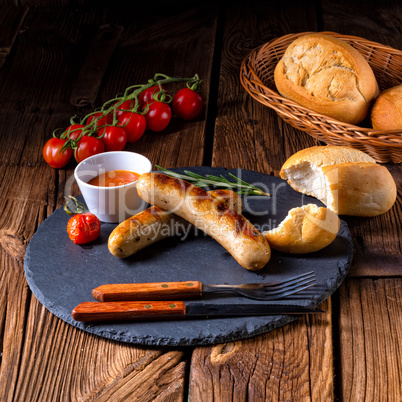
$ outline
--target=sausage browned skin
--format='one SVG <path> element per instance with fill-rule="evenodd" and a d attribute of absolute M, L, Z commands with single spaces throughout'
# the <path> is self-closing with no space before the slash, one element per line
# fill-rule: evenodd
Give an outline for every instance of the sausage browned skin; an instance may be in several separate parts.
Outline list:
<path fill-rule="evenodd" d="M 270 247 L 264 236 L 241 214 L 223 203 L 218 201 L 204 190 L 186 181 L 174 178 L 165 174 L 155 173 L 147 173 L 140 176 L 137 185 L 137 190 L 140 197 L 149 203 L 174 213 L 186 220 L 218 241 L 235 259 L 240 265 L 249 270 L 258 270 L 264 267 L 269 260 L 271 255 Z"/>
<path fill-rule="evenodd" d="M 110 253 L 119 258 L 124 258 L 132 255 L 144 248 L 163 239 L 182 233 L 187 233 L 192 225 L 185 220 L 174 214 L 160 208 L 156 206 L 152 206 L 120 223 L 111 233 L 108 240 L 108 246 Z M 231 190 L 225 189 L 220 190 L 214 190 L 209 192 L 215 199 L 220 201 L 229 207 L 241 212 L 243 207 L 241 197 Z"/>

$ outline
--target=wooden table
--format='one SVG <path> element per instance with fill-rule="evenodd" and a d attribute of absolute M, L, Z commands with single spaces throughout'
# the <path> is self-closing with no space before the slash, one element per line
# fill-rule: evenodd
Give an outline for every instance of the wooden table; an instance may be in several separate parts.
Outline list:
<path fill-rule="evenodd" d="M 181 77 L 199 74 L 203 81 L 202 94 L 206 104 L 204 117 L 198 121 L 186 123 L 174 120 L 165 133 L 146 133 L 138 142 L 130 144 L 126 149 L 144 154 L 154 163 L 167 168 L 185 166 L 217 166 L 248 169 L 277 176 L 283 162 L 296 151 L 317 144 L 312 137 L 289 126 L 272 111 L 252 99 L 241 86 L 238 75 L 241 61 L 254 48 L 274 38 L 288 33 L 325 30 L 354 35 L 402 49 L 402 8 L 398 1 L 366 1 L 359 5 L 352 1 L 194 2 L 186 7 L 176 5 L 153 7 L 155 3 L 127 8 L 90 8 L 86 2 L 55 1 L 21 1 L 17 7 L 5 0 L 0 2 L 0 172 L 0 256 L 0 401 L 114 400 L 157 401 L 301 400 L 400 401 L 402 397 L 402 321 L 401 194 L 391 212 L 375 218 L 346 218 L 352 232 L 355 246 L 355 259 L 348 277 L 332 297 L 322 304 L 325 314 L 305 317 L 274 331 L 249 339 L 211 346 L 190 348 L 144 347 L 107 340 L 76 329 L 49 313 L 30 292 L 24 274 L 24 255 L 27 245 L 41 222 L 63 204 L 64 188 L 76 165 L 72 162 L 64 169 L 56 170 L 49 167 L 42 158 L 42 147 L 56 128 L 67 127 L 70 118 L 78 109 L 72 105 L 86 97 L 100 105 L 130 85 L 142 83 L 158 72 Z M 401 166 L 389 164 L 389 168 L 400 190 L 402 178 Z"/>

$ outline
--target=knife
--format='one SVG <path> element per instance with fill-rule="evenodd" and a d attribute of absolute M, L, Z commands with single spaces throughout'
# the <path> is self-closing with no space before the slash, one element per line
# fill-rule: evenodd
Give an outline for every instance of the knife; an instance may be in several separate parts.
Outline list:
<path fill-rule="evenodd" d="M 268 315 L 299 314 L 323 313 L 324 311 L 297 305 L 263 304 L 229 304 L 187 303 L 180 301 L 122 301 L 117 302 L 83 302 L 76 306 L 72 311 L 73 320 L 85 322 L 106 321 L 149 320 L 221 317 L 260 316 Z"/>

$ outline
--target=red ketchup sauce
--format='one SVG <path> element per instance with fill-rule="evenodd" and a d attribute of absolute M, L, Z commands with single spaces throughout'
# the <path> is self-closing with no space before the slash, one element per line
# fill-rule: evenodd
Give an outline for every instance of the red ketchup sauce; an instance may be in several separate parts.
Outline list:
<path fill-rule="evenodd" d="M 107 187 L 112 187 L 119 186 L 131 183 L 137 181 L 140 175 L 134 172 L 125 170 L 113 170 L 101 174 L 89 180 L 88 184 L 96 186 Z"/>

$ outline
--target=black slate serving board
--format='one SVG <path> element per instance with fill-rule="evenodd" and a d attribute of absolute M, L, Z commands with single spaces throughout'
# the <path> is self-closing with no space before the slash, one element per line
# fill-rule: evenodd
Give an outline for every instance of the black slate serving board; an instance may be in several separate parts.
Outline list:
<path fill-rule="evenodd" d="M 213 344 L 242 339 L 264 333 L 297 319 L 289 315 L 257 317 L 194 319 L 189 320 L 107 323 L 77 323 L 71 316 L 72 309 L 81 302 L 92 301 L 91 292 L 93 288 L 107 283 L 152 282 L 199 280 L 207 284 L 227 283 L 232 284 L 277 280 L 313 270 L 316 274 L 318 285 L 307 292 L 302 297 L 298 296 L 279 303 L 297 304 L 315 308 L 335 291 L 349 271 L 353 254 L 353 246 L 350 231 L 343 220 L 338 235 L 332 244 L 318 252 L 306 255 L 291 255 L 273 251 L 270 262 L 261 270 L 256 272 L 248 271 L 240 266 L 223 247 L 211 238 L 198 231 L 193 232 L 184 240 L 178 237 L 166 239 L 126 259 L 118 259 L 110 254 L 107 247 L 108 236 L 116 225 L 102 223 L 100 239 L 88 245 L 76 245 L 68 238 L 66 227 L 69 217 L 61 207 L 41 224 L 29 244 L 25 256 L 25 273 L 30 288 L 39 301 L 51 312 L 68 323 L 85 331 L 107 338 L 137 344 L 152 345 L 184 346 Z M 234 169 L 230 172 L 253 184 L 266 189 L 272 196 L 244 196 L 244 215 L 261 230 L 267 230 L 277 226 L 285 217 L 291 208 L 311 203 L 322 205 L 317 199 L 295 192 L 284 180 L 252 171 Z M 204 303 L 262 303 L 257 301 L 227 295 L 223 297 L 205 298 Z M 187 169 L 200 174 L 228 175 L 225 168 L 192 167 L 174 169 L 177 173 Z"/>

